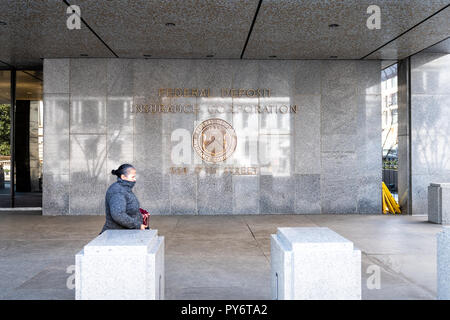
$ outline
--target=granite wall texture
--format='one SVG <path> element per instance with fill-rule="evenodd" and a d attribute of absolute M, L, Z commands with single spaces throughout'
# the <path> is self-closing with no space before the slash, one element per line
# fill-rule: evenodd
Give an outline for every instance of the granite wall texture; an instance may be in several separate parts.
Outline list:
<path fill-rule="evenodd" d="M 441 183 L 450 181 L 450 54 L 433 53 L 423 52 L 411 57 L 411 163 L 412 215 L 427 215 L 428 210 L 427 199 L 427 188 L 431 182 Z"/>
<path fill-rule="evenodd" d="M 44 149 L 43 214 L 48 215 L 75 215 L 104 214 L 104 197 L 107 187 L 116 180 L 109 172 L 122 163 L 133 163 L 137 169 L 139 178 L 134 190 L 143 206 L 153 214 L 169 215 L 182 214 L 260 214 L 381 213 L 381 136 L 380 61 L 286 60 L 183 60 L 85 59 L 44 59 Z M 191 148 L 191 137 L 195 124 L 212 117 L 226 119 L 234 128 L 239 139 L 234 155 L 218 166 L 253 167 L 261 168 L 257 175 L 211 174 L 191 172 L 195 166 L 204 166 Z M 276 114 L 240 113 L 208 114 L 209 106 L 266 105 L 297 105 L 297 113 Z M 131 113 L 131 105 L 140 103 L 189 104 L 198 106 L 198 114 Z M 208 98 L 158 98 L 158 88 L 213 88 L 213 95 Z M 220 96 L 220 88 L 271 88 L 271 98 L 224 98 Z M 172 174 L 170 168 L 174 166 L 189 167 L 188 174 Z"/>

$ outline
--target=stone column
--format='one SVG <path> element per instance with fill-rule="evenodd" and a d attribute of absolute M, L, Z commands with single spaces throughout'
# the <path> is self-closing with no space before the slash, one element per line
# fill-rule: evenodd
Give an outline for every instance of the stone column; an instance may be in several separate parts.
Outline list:
<path fill-rule="evenodd" d="M 411 142 L 411 195 L 412 211 L 414 215 L 426 215 L 427 207 L 427 188 L 432 181 L 450 182 L 450 164 L 448 160 L 450 141 L 450 128 L 448 119 L 450 118 L 450 82 L 441 80 L 450 78 L 450 54 L 427 52 L 422 52 L 410 57 L 411 65 L 411 126 L 410 130 Z"/>
<path fill-rule="evenodd" d="M 159 300 L 164 299 L 164 237 L 159 237 L 156 230 L 107 230 L 89 243 L 76 256 L 76 270 L 75 274 L 76 300 L 125 300 L 129 299 L 138 300 Z"/>
<path fill-rule="evenodd" d="M 412 214 L 411 195 L 411 121 L 410 82 L 410 59 L 406 58 L 398 62 L 398 164 L 398 201 L 403 214 Z"/>
<path fill-rule="evenodd" d="M 446 226 L 441 232 L 437 234 L 437 300 L 450 300 L 450 227 Z"/>
<path fill-rule="evenodd" d="M 271 236 L 271 260 L 272 298 L 279 300 L 328 299 L 332 300 L 347 299 L 361 300 L 361 251 L 353 247 L 353 243 L 328 228 L 278 228 L 277 234 Z"/>

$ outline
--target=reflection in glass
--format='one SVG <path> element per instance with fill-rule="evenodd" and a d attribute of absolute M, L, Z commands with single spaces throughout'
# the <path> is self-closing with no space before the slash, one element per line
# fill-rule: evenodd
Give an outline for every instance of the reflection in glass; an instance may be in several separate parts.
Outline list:
<path fill-rule="evenodd" d="M 11 71 L 0 71 L 0 207 L 10 207 L 10 168 L 11 170 L 10 161 L 10 81 Z"/>
<path fill-rule="evenodd" d="M 42 96 L 43 88 L 42 71 L 21 70 L 16 72 L 16 88 L 14 122 L 14 157 L 15 175 L 13 180 L 13 184 L 15 189 L 14 198 L 14 207 L 42 207 L 42 171 L 43 159 L 42 155 L 43 143 L 43 107 Z"/>
<path fill-rule="evenodd" d="M 381 84 L 382 102 L 382 129 L 383 171 L 383 180 L 392 193 L 395 198 L 397 197 L 398 181 L 398 110 L 397 97 L 398 93 L 397 78 L 397 63 L 391 66 L 382 70 L 381 76 L 382 86 Z"/>
<path fill-rule="evenodd" d="M 215 166 L 252 167 L 258 167 L 262 175 L 289 176 L 291 172 L 291 138 L 292 134 L 291 125 L 292 116 L 290 106 L 290 97 L 242 98 L 224 98 L 212 97 L 199 99 L 199 113 L 197 119 L 194 123 L 194 127 L 202 121 L 211 118 L 220 118 L 230 122 L 236 133 L 238 142 L 233 156 Z M 194 164 L 202 164 L 194 155 Z M 179 148 L 179 143 L 175 143 L 175 147 Z M 187 144 L 185 148 L 191 148 Z"/>

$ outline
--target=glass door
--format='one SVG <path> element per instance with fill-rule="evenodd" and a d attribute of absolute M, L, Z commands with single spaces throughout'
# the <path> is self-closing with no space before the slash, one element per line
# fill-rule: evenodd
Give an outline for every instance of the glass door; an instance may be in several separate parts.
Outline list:
<path fill-rule="evenodd" d="M 0 208 L 11 207 L 11 156 L 10 137 L 11 123 L 10 119 L 11 87 L 11 71 L 4 70 L 0 70 Z"/>
<path fill-rule="evenodd" d="M 0 70 L 0 208 L 24 207 L 35 208 L 42 208 L 42 169 L 43 159 L 42 155 L 43 143 L 43 103 L 42 94 L 43 90 L 42 71 L 30 70 L 11 71 L 7 70 Z M 11 112 L 11 94 L 15 95 L 15 111 Z M 12 82 L 14 85 L 12 92 L 11 88 Z"/>
<path fill-rule="evenodd" d="M 397 64 L 394 64 L 382 70 L 381 78 L 382 108 L 382 130 L 383 170 L 382 177 L 384 182 L 396 201 L 398 201 L 398 110 L 397 97 L 398 93 L 397 76 Z"/>
<path fill-rule="evenodd" d="M 14 207 L 22 207 L 37 208 L 42 206 L 42 145 L 43 141 L 42 122 L 43 101 L 42 94 L 43 90 L 42 71 L 25 70 L 17 71 L 16 78 L 16 103 L 14 121 L 14 142 L 15 146 L 14 151 L 15 173 L 15 192 Z"/>

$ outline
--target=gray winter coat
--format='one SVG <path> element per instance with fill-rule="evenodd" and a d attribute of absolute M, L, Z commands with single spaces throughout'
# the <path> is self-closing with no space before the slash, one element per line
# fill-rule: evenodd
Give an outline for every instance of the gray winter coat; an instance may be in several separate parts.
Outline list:
<path fill-rule="evenodd" d="M 142 216 L 139 210 L 140 206 L 137 198 L 132 191 L 132 189 L 135 183 L 118 178 L 116 182 L 111 185 L 107 190 L 105 199 L 106 215 L 106 220 L 101 233 L 109 229 L 140 229 L 140 227 L 143 222 Z"/>

